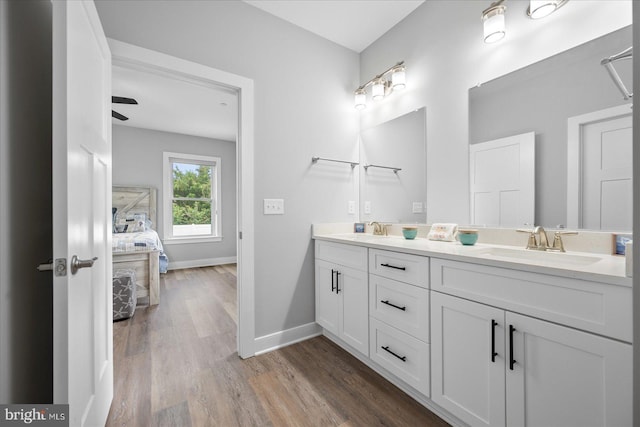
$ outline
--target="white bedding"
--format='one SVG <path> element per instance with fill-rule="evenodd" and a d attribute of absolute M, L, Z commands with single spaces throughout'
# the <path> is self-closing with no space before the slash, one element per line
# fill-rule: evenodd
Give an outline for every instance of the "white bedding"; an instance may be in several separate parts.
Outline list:
<path fill-rule="evenodd" d="M 163 247 L 160 238 L 155 230 L 149 229 L 143 232 L 127 233 L 113 233 L 112 250 L 114 253 L 153 250 L 158 250 L 163 251 Z"/>

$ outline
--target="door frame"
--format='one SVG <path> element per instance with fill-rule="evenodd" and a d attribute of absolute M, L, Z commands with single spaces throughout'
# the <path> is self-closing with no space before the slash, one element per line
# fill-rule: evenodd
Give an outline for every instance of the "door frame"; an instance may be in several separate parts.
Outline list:
<path fill-rule="evenodd" d="M 601 121 L 614 119 L 628 115 L 632 115 L 632 103 L 595 111 L 581 115 L 567 118 L 567 224 L 567 228 L 574 229 L 582 228 L 582 217 L 581 213 L 582 199 L 582 166 L 583 161 L 582 156 L 582 129 L 586 125 Z"/>
<path fill-rule="evenodd" d="M 112 55 L 112 65 L 142 70 L 179 79 L 195 80 L 206 85 L 223 86 L 236 91 L 238 96 L 238 132 L 236 149 L 237 185 L 236 194 L 238 235 L 236 236 L 238 265 L 237 287 L 238 320 L 237 343 L 238 355 L 242 358 L 247 358 L 255 355 L 255 280 L 254 267 L 255 245 L 254 216 L 254 85 L 251 79 L 134 45 L 107 38 Z"/>

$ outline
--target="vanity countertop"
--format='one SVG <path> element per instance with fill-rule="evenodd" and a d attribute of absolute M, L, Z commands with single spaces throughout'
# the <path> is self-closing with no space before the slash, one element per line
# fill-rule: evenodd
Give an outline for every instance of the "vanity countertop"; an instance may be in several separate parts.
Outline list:
<path fill-rule="evenodd" d="M 625 275 L 625 257 L 581 252 L 552 253 L 548 252 L 526 251 L 522 248 L 511 246 L 478 243 L 472 246 L 465 246 L 458 242 L 434 241 L 419 237 L 410 241 L 400 236 L 377 236 L 366 233 L 335 233 L 319 234 L 313 233 L 313 239 L 418 255 L 532 272 L 631 287 L 633 280 Z"/>

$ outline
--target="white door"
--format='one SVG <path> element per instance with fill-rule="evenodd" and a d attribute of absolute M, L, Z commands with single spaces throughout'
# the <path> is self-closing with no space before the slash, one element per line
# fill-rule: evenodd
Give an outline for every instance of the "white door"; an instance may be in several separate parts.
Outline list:
<path fill-rule="evenodd" d="M 505 331 L 505 311 L 436 292 L 431 292 L 431 346 L 432 350 L 431 361 L 432 388 L 431 397 L 437 404 L 446 409 L 468 424 L 476 426 L 505 426 L 505 366 L 506 360 L 504 335 Z"/>
<path fill-rule="evenodd" d="M 507 426 L 543 427 L 632 426 L 632 352 L 631 345 L 524 316 L 507 312 L 506 323 L 515 327 L 513 338 L 513 371 L 507 367 L 506 383 L 507 387 Z"/>
<path fill-rule="evenodd" d="M 632 231 L 632 116 L 631 103 L 569 118 L 567 123 L 568 127 L 567 222 L 568 228 L 581 228 L 612 231 Z"/>
<path fill-rule="evenodd" d="M 340 338 L 364 354 L 368 356 L 369 346 L 369 319 L 368 308 L 369 304 L 368 293 L 368 276 L 367 272 L 340 266 L 337 276 L 337 292 L 340 297 L 339 301 L 340 307 Z"/>
<path fill-rule="evenodd" d="M 535 212 L 535 134 L 532 132 L 471 145 L 470 150 L 470 191 L 471 223 L 478 225 L 510 227 L 518 227 L 526 224 L 533 225 Z"/>
<path fill-rule="evenodd" d="M 54 275 L 54 403 L 69 403 L 71 426 L 104 426 L 113 395 L 111 252 L 110 248 L 111 232 L 110 222 L 111 188 L 111 120 L 110 115 L 111 57 L 95 6 L 92 1 L 53 1 L 53 202 L 54 258 L 67 260 L 66 275 Z M 82 260 L 97 259 L 93 265 L 74 272 L 71 264 L 74 256 Z"/>
<path fill-rule="evenodd" d="M 632 230 L 632 114 L 627 116 L 585 125 L 582 130 L 583 175 L 582 198 L 582 228 L 602 230 L 627 231 Z"/>

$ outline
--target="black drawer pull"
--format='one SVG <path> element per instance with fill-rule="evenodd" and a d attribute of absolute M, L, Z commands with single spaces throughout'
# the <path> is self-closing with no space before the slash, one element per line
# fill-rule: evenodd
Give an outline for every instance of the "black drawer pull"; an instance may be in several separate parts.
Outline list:
<path fill-rule="evenodd" d="M 498 324 L 493 318 L 491 321 L 491 329 L 492 327 L 491 336 L 492 343 L 491 346 L 491 361 L 495 363 L 495 358 L 498 354 L 495 350 L 495 328 Z"/>
<path fill-rule="evenodd" d="M 513 358 L 514 354 L 514 342 L 513 344 L 514 333 L 516 330 L 516 328 L 512 326 L 514 325 L 509 325 L 509 331 L 510 341 L 509 348 L 510 356 L 509 354 L 510 362 L 510 370 L 514 370 L 514 364 L 518 362 Z"/>
<path fill-rule="evenodd" d="M 390 301 L 388 300 L 385 301 L 381 300 L 381 303 L 388 305 L 400 310 L 405 311 L 406 311 L 406 306 L 401 307 L 392 303 L 388 302 Z"/>
<path fill-rule="evenodd" d="M 332 288 L 332 294 L 335 290 L 335 278 L 334 273 L 335 275 L 336 270 L 332 269 L 331 271 L 331 275 L 332 283 L 331 282 Z"/>
<path fill-rule="evenodd" d="M 336 292 L 338 295 L 341 290 L 339 287 L 339 277 L 342 273 L 337 270 L 336 271 Z"/>
<path fill-rule="evenodd" d="M 406 269 L 406 267 L 400 267 L 388 264 L 389 263 L 384 263 L 386 264 L 381 264 L 381 266 L 395 269 L 405 271 Z"/>
<path fill-rule="evenodd" d="M 390 351 L 389 346 L 381 346 L 382 350 L 383 349 L 397 358 L 404 362 L 406 362 L 406 356 L 400 356 L 391 350 Z"/>

